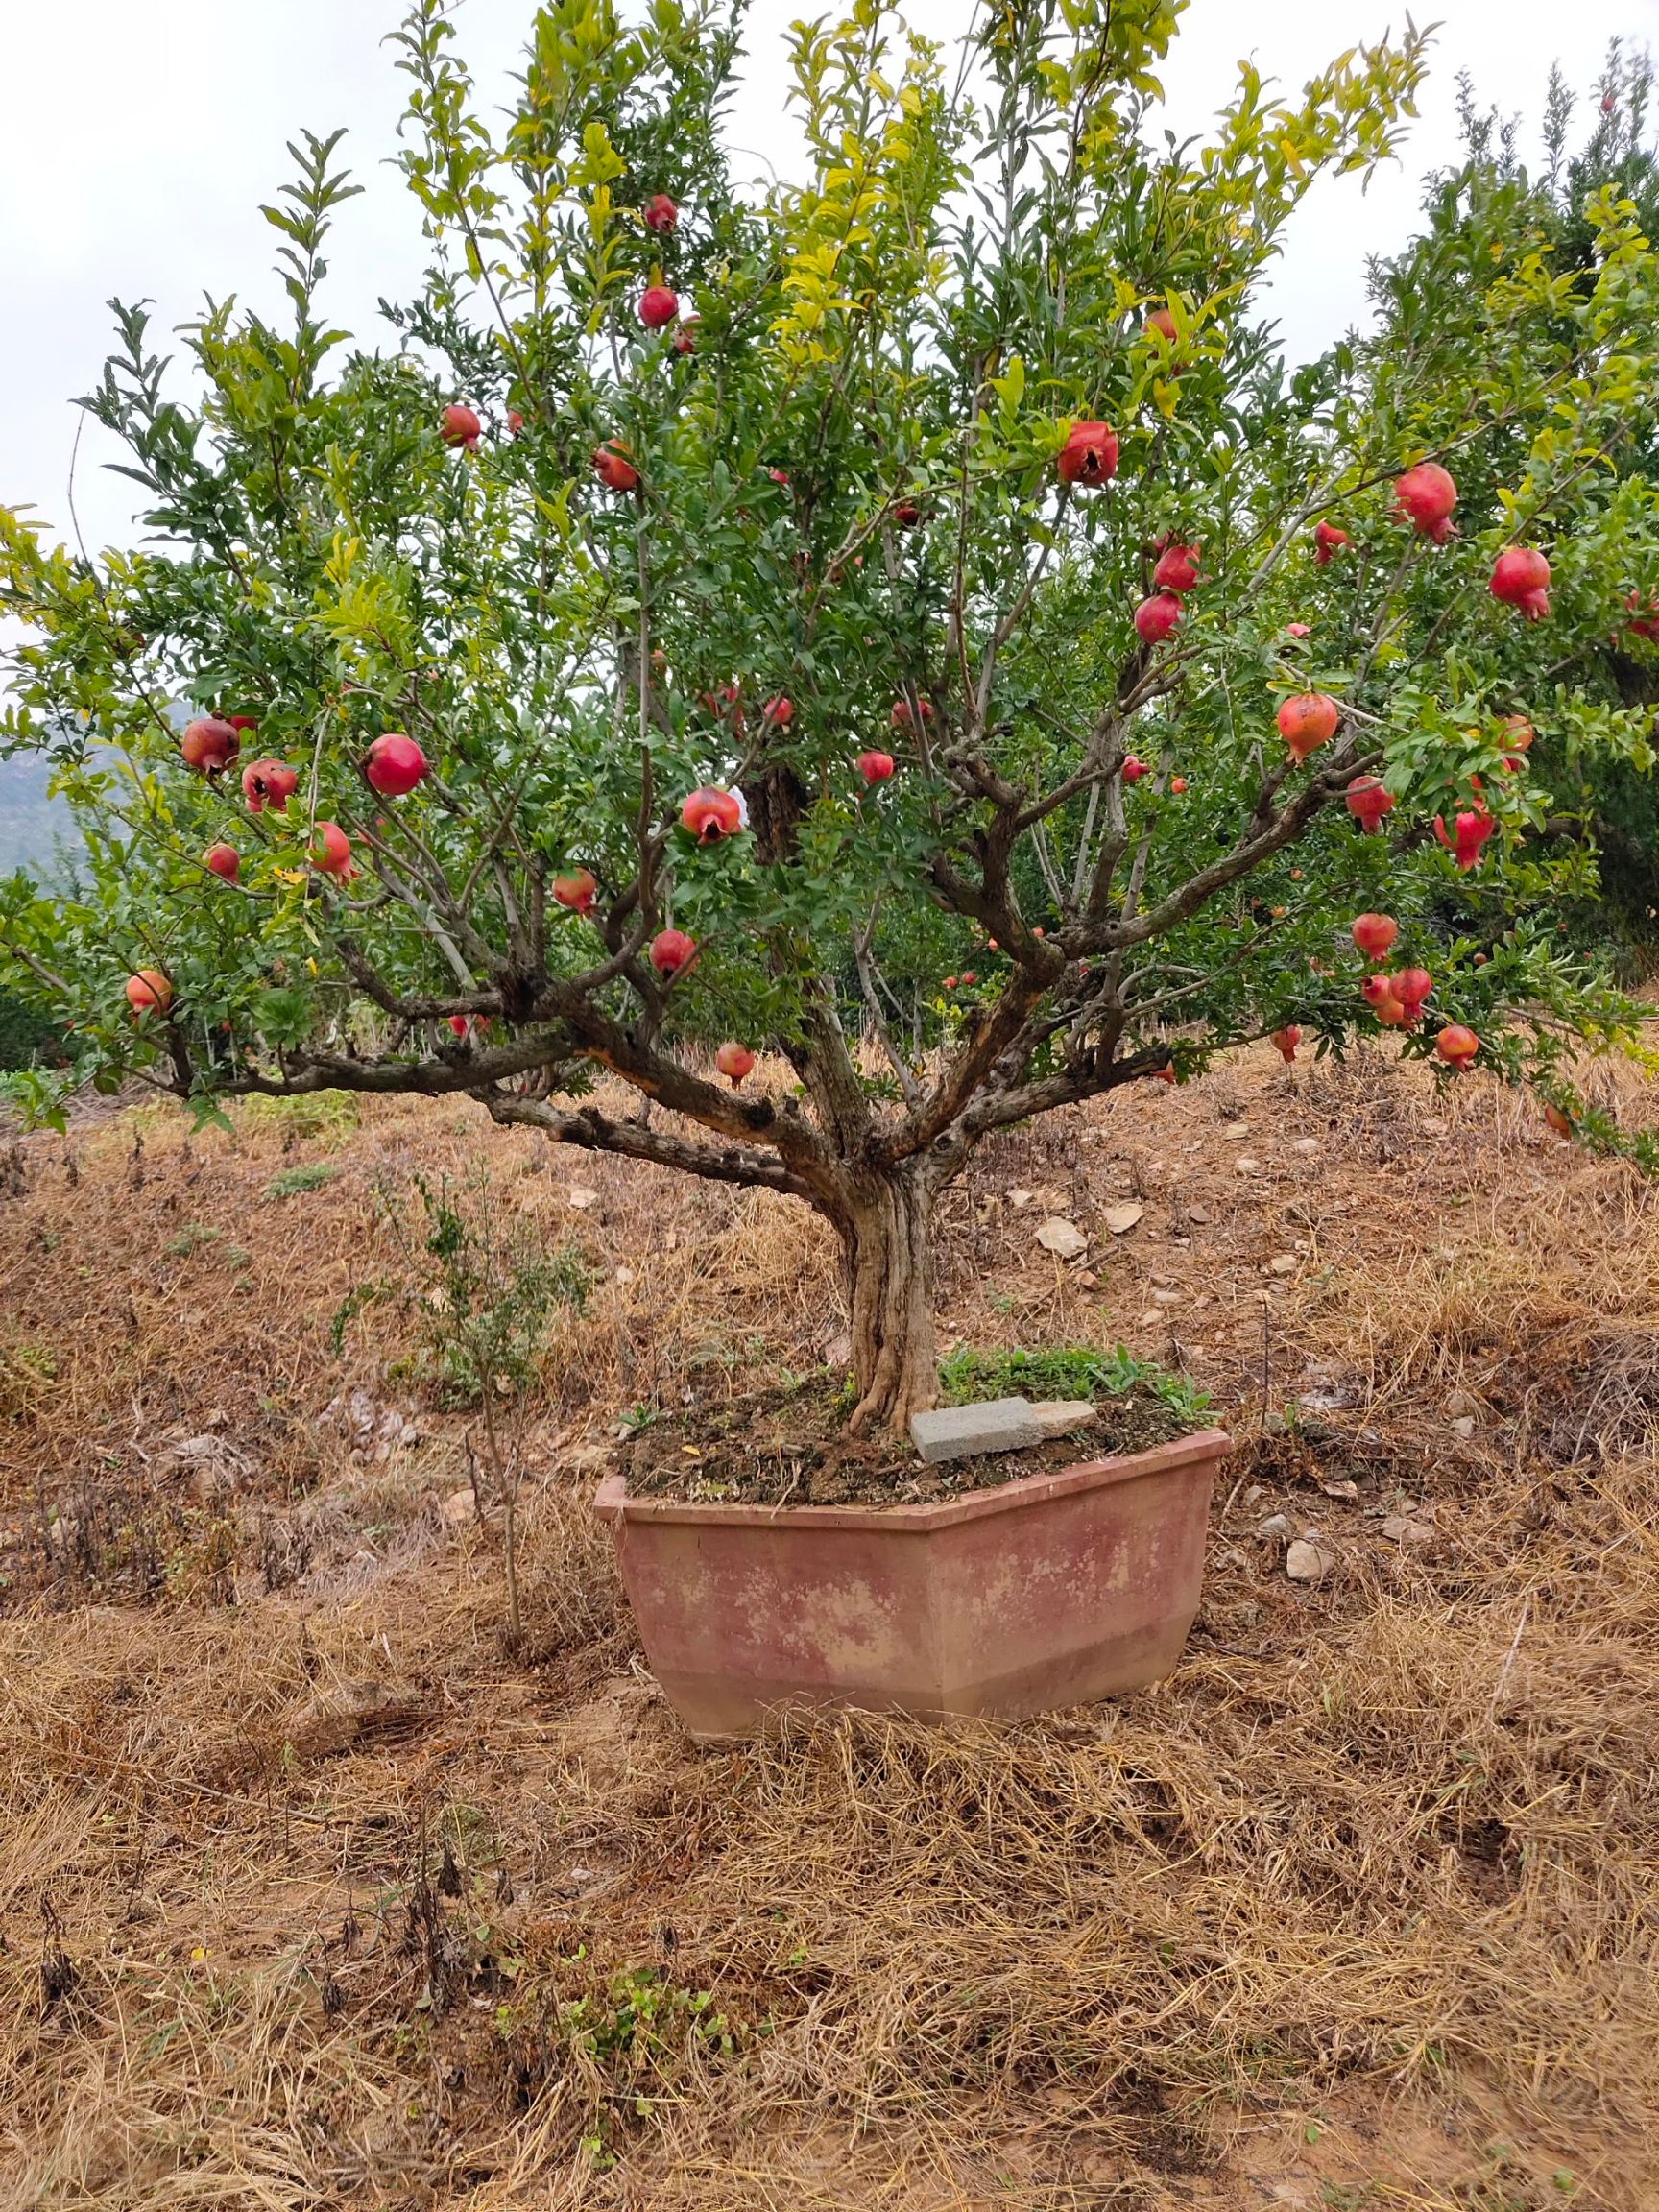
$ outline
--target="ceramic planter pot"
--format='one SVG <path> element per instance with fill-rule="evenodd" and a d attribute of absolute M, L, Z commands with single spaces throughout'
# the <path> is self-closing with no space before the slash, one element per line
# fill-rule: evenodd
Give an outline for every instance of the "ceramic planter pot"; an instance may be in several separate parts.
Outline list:
<path fill-rule="evenodd" d="M 1214 1429 L 1132 1455 L 1096 1460 L 940 1502 L 906 1505 L 768 1507 L 631 1497 L 620 1474 L 602 1482 L 595 1507 L 613 1526 L 624 1581 L 651 1667 L 692 1736 L 701 1741 L 757 1734 L 778 1707 L 801 1704 L 1015 1719 L 1129 1690 L 1168 1674 L 1179 1659 L 1199 1603 L 1209 1505 L 1214 1478 L 1231 1441 Z"/>

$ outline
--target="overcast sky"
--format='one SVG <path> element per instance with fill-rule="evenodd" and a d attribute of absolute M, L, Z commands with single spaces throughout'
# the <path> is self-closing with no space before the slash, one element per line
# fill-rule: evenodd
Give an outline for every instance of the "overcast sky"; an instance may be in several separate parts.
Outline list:
<path fill-rule="evenodd" d="M 343 154 L 368 193 L 345 207 L 332 243 L 328 313 L 361 338 L 379 343 L 375 299 L 410 291 L 423 264 L 419 211 L 386 158 L 394 150 L 403 82 L 381 40 L 401 12 L 398 0 L 63 0 L 52 6 L 8 0 L 0 41 L 0 501 L 33 505 L 56 531 L 68 532 L 65 486 L 78 414 L 67 403 L 95 381 L 108 344 L 108 297 L 153 299 L 158 329 L 190 318 L 204 292 L 270 301 L 273 234 L 256 212 L 291 172 L 283 144 L 300 131 L 349 126 Z M 1361 194 L 1354 180 L 1324 183 L 1300 216 L 1272 298 L 1291 351 L 1307 355 L 1364 312 L 1363 257 L 1397 244 L 1413 219 L 1423 175 L 1455 154 L 1455 75 L 1469 68 L 1483 98 L 1521 115 L 1530 152 L 1549 65 L 1558 58 L 1580 91 L 1598 75 L 1609 36 L 1659 44 L 1659 0 L 1439 0 L 1418 12 L 1441 18 L 1431 84 L 1403 162 Z M 1382 0 L 1192 0 L 1165 75 L 1173 128 L 1198 132 L 1226 95 L 1241 54 L 1291 88 L 1346 46 L 1374 39 L 1402 15 Z M 802 0 L 756 0 L 749 20 L 747 79 L 733 116 L 733 143 L 788 175 L 799 143 L 784 108 L 781 34 Z M 490 105 L 499 104 L 532 12 L 532 0 L 465 0 L 458 40 Z M 97 466 L 111 450 L 94 424 L 84 435 L 76 497 L 88 543 L 130 541 L 132 488 Z M 912 0 L 908 18 L 931 36 L 949 39 L 967 23 L 970 0 Z"/>

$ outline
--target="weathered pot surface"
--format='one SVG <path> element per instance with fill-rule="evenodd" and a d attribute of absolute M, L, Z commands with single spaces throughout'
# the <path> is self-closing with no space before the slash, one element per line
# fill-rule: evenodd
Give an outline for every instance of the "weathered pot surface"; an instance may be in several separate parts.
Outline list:
<path fill-rule="evenodd" d="M 693 1738 L 706 1740 L 756 1735 L 790 1704 L 902 1711 L 929 1719 L 975 1715 L 1012 1719 L 1128 1691 L 1167 1674 L 1178 1662 L 1199 1603 L 1211 1487 L 1231 1440 L 1214 1429 L 1131 1455 L 1086 1462 L 939 1502 L 910 1505 L 772 1507 L 631 1498 L 619 1473 L 601 1483 L 595 1508 L 613 1524 L 622 1574 L 650 1665 Z"/>

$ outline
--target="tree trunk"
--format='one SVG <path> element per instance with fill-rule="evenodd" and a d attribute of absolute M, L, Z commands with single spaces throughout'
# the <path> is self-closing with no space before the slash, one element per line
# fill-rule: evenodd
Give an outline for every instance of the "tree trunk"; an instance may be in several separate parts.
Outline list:
<path fill-rule="evenodd" d="M 930 1407 L 937 1396 L 936 1350 L 933 1312 L 932 1228 L 934 1193 L 915 1175 L 896 1175 L 874 1182 L 862 1190 L 842 1231 L 848 1274 L 853 1373 L 859 1396 L 849 1425 L 855 1433 L 884 1423 L 904 1434 L 911 1413 Z"/>

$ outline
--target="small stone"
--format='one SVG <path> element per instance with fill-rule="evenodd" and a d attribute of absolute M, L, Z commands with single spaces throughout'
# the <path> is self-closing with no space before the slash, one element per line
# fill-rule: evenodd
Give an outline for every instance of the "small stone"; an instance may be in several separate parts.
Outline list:
<path fill-rule="evenodd" d="M 1476 1422 L 1472 1417 L 1464 1416 L 1452 1423 L 1453 1433 L 1461 1439 L 1467 1440 L 1475 1435 Z"/>
<path fill-rule="evenodd" d="M 1252 1175 L 1260 1172 L 1262 1164 L 1258 1159 L 1248 1156 L 1241 1156 L 1234 1162 L 1234 1171 L 1240 1176 Z"/>
<path fill-rule="evenodd" d="M 1257 1503 L 1265 1494 L 1263 1486 L 1259 1483 L 1252 1483 L 1244 1493 L 1244 1502 L 1247 1505 Z"/>
<path fill-rule="evenodd" d="M 1159 1307 L 1173 1307 L 1183 1303 L 1183 1293 L 1172 1289 L 1159 1289 L 1152 1292 L 1152 1302 Z"/>
<path fill-rule="evenodd" d="M 1381 1524 L 1381 1534 L 1404 1548 L 1416 1548 L 1431 1543 L 1434 1533 L 1433 1528 L 1404 1516 L 1391 1516 Z"/>
<path fill-rule="evenodd" d="M 1479 1401 L 1468 1392 L 1458 1387 L 1450 1393 L 1445 1403 L 1445 1409 L 1448 1415 L 1455 1418 L 1478 1416 L 1481 1409 Z"/>
<path fill-rule="evenodd" d="M 1215 1564 L 1217 1568 L 1243 1569 L 1249 1565 L 1244 1553 L 1236 1547 L 1229 1547 L 1216 1555 Z"/>
<path fill-rule="evenodd" d="M 1301 1157 L 1310 1158 L 1317 1156 L 1323 1149 L 1320 1140 L 1310 1137 L 1303 1137 L 1293 1141 L 1290 1146 L 1291 1151 Z"/>
<path fill-rule="evenodd" d="M 1143 1218 L 1144 1207 L 1130 1201 L 1108 1207 L 1101 1215 L 1102 1224 L 1112 1236 L 1122 1236 L 1136 1226 Z"/>
<path fill-rule="evenodd" d="M 1041 1223 L 1035 1234 L 1036 1240 L 1042 1247 L 1063 1260 L 1077 1260 L 1087 1249 L 1088 1239 L 1075 1224 L 1062 1216 L 1050 1215 Z"/>
<path fill-rule="evenodd" d="M 1208 1224 L 1212 1218 L 1211 1211 L 1202 1204 L 1192 1204 L 1186 1209 L 1188 1217 L 1191 1222 L 1201 1225 Z"/>
<path fill-rule="evenodd" d="M 636 1271 L 627 1265 L 620 1265 L 615 1269 L 613 1279 L 617 1285 L 625 1286 L 632 1284 L 637 1280 Z"/>
<path fill-rule="evenodd" d="M 1334 1480 L 1321 1482 L 1320 1488 L 1325 1495 L 1334 1498 L 1357 1503 L 1360 1495 L 1358 1483 L 1352 1480 Z"/>
<path fill-rule="evenodd" d="M 589 1210 L 599 1202 L 599 1192 L 588 1186 L 570 1186 L 567 1192 L 568 1205 L 574 1210 Z"/>
<path fill-rule="evenodd" d="M 477 1511 L 476 1498 L 471 1486 L 468 1485 L 444 1496 L 439 1506 L 440 1519 L 448 1527 L 460 1527 L 475 1519 Z"/>
<path fill-rule="evenodd" d="M 1299 1262 L 1293 1255 L 1282 1254 L 1275 1256 L 1268 1263 L 1269 1272 L 1275 1277 L 1288 1277 L 1296 1272 Z"/>
<path fill-rule="evenodd" d="M 1022 1189 L 1014 1189 L 1007 1192 L 1007 1202 L 1014 1210 L 1022 1210 L 1030 1205 L 1033 1193 L 1029 1190 Z"/>
<path fill-rule="evenodd" d="M 1221 1134 L 1226 1141 L 1242 1141 L 1250 1135 L 1250 1124 L 1246 1121 L 1240 1120 L 1223 1127 Z"/>
<path fill-rule="evenodd" d="M 1289 1545 L 1286 1558 L 1286 1573 L 1290 1579 L 1307 1583 L 1317 1583 L 1335 1565 L 1335 1553 L 1320 1543 L 1304 1538 Z"/>
<path fill-rule="evenodd" d="M 1279 1513 L 1264 1520 L 1258 1526 L 1257 1534 L 1260 1539 L 1277 1541 L 1289 1538 L 1292 1534 L 1293 1525 L 1286 1515 Z"/>
<path fill-rule="evenodd" d="M 1087 1288 L 1095 1288 L 1099 1286 L 1099 1278 L 1093 1270 L 1085 1269 L 1078 1272 L 1077 1280 L 1080 1286 Z"/>

